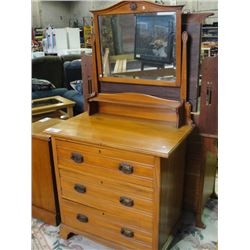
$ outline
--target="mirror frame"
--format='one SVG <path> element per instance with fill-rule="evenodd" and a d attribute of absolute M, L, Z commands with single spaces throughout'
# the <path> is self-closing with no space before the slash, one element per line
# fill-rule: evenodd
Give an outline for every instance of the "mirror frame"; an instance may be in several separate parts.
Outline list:
<path fill-rule="evenodd" d="M 94 16 L 94 29 L 96 56 L 93 60 L 97 60 L 97 73 L 98 81 L 104 82 L 115 83 L 128 83 L 132 84 L 153 85 L 164 86 L 181 87 L 181 43 L 182 45 L 181 39 L 182 9 L 184 5 L 167 6 L 145 1 L 123 1 L 105 9 L 92 11 L 91 12 Z M 175 81 L 162 81 L 158 80 L 138 79 L 125 78 L 113 77 L 103 77 L 102 62 L 101 50 L 99 26 L 99 21 L 98 23 L 99 16 L 111 15 L 126 14 L 134 14 L 155 13 L 158 12 L 176 12 L 176 77 Z"/>

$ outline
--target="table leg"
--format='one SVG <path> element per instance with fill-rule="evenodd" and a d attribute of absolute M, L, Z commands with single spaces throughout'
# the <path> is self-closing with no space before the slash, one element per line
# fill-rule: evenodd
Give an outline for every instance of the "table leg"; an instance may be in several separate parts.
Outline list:
<path fill-rule="evenodd" d="M 73 107 L 71 106 L 72 107 L 67 107 L 67 113 L 69 118 L 73 117 Z"/>

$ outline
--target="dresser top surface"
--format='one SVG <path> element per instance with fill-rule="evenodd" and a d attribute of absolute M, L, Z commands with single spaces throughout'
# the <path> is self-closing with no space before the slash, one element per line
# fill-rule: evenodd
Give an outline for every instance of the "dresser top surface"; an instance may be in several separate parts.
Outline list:
<path fill-rule="evenodd" d="M 192 132 L 192 126 L 186 125 L 179 128 L 170 127 L 160 122 L 143 120 L 139 119 L 122 117 L 112 115 L 100 114 L 89 116 L 86 112 L 61 123 L 53 125 L 53 129 L 51 130 L 50 135 L 57 137 L 93 145 L 102 146 L 138 152 L 167 158 L 172 151 Z"/>

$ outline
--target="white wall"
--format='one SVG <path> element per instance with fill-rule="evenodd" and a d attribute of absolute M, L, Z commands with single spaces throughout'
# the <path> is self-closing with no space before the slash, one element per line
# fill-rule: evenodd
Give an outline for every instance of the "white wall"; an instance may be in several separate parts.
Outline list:
<path fill-rule="evenodd" d="M 205 23 L 209 24 L 214 22 L 218 22 L 218 0 L 211 0 L 207 1 L 201 0 L 176 0 L 176 4 L 183 4 L 185 5 L 183 10 L 188 12 L 192 12 L 213 13 L 214 15 L 210 17 L 208 17 L 205 21 Z"/>
<path fill-rule="evenodd" d="M 89 10 L 91 10 L 92 5 L 92 1 L 73 1 L 72 0 L 70 9 L 71 15 L 76 16 L 74 15 L 79 16 L 90 16 L 90 14 Z"/>
<path fill-rule="evenodd" d="M 66 27 L 71 25 L 77 20 L 80 25 L 82 21 L 82 17 L 92 15 L 88 10 L 93 10 L 102 9 L 110 6 L 120 1 L 116 0 L 110 0 L 106 1 L 98 0 L 76 1 L 57 1 L 32 0 L 32 27 L 45 27 L 50 24 L 57 28 Z M 207 18 L 206 23 L 218 22 L 218 0 L 211 0 L 207 1 L 201 0 L 161 0 L 166 4 L 174 5 L 175 4 L 184 4 L 184 11 L 193 12 L 213 12 L 214 16 Z M 153 2 L 155 0 L 148 0 Z"/>
<path fill-rule="evenodd" d="M 40 6 L 40 2 L 38 1 L 32 1 L 32 24 L 33 24 L 32 26 L 40 27 L 41 25 L 40 15 L 39 11 L 40 7 L 39 4 Z"/>
<path fill-rule="evenodd" d="M 36 7 L 40 9 L 34 13 L 34 14 L 32 13 L 33 20 L 32 21 L 32 25 L 33 27 L 38 26 L 46 27 L 50 24 L 54 26 L 56 28 L 60 28 L 69 26 L 69 21 L 70 15 L 71 15 L 69 11 L 71 2 L 69 1 L 32 1 L 32 11 L 36 9 Z M 39 17 L 35 16 L 36 12 L 37 15 L 39 12 Z"/>

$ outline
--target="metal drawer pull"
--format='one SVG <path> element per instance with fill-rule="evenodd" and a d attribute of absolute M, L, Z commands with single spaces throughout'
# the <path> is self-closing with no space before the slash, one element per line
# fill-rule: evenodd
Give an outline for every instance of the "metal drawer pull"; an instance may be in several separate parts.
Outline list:
<path fill-rule="evenodd" d="M 86 191 L 86 187 L 83 185 L 79 184 L 75 184 L 74 187 L 75 190 L 80 193 L 85 193 Z"/>
<path fill-rule="evenodd" d="M 120 163 L 119 166 L 119 170 L 124 173 L 127 174 L 132 174 L 133 172 L 133 166 L 128 164 L 129 163 Z"/>
<path fill-rule="evenodd" d="M 134 205 L 134 201 L 132 199 L 125 197 L 120 197 L 120 203 L 124 205 L 124 206 L 131 207 Z"/>
<path fill-rule="evenodd" d="M 76 218 L 78 218 L 76 219 L 83 223 L 87 223 L 88 221 L 88 217 L 84 215 L 81 214 L 77 214 Z"/>
<path fill-rule="evenodd" d="M 82 163 L 84 160 L 84 158 L 82 154 L 73 152 L 71 154 L 71 158 L 74 162 L 78 163 Z"/>
<path fill-rule="evenodd" d="M 125 228 L 121 228 L 121 231 L 120 231 L 122 235 L 123 235 L 130 238 L 134 237 L 134 232 L 130 230 Z"/>

